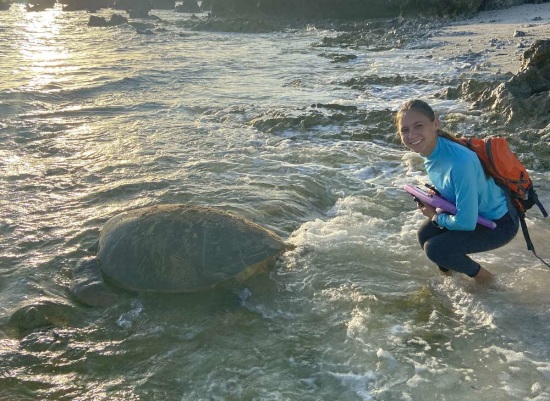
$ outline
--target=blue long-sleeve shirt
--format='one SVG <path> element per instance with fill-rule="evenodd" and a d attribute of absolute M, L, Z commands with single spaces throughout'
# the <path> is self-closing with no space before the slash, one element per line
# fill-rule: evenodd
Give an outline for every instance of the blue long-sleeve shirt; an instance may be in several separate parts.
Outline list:
<path fill-rule="evenodd" d="M 437 224 L 450 230 L 471 231 L 475 229 L 478 215 L 491 220 L 496 220 L 504 216 L 508 211 L 507 201 L 504 192 L 494 181 L 491 177 L 487 178 L 476 153 L 461 145 L 442 137 L 438 137 L 438 141 L 435 149 L 428 157 L 424 157 L 424 164 L 428 175 L 433 184 L 443 197 L 457 206 L 457 215 L 441 214 L 437 217 Z"/>

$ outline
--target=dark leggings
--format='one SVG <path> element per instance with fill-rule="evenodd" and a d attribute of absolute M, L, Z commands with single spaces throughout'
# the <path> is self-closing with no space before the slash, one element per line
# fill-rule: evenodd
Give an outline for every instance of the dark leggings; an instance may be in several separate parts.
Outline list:
<path fill-rule="evenodd" d="M 439 269 L 445 272 L 452 270 L 466 274 L 471 277 L 477 275 L 481 266 L 467 255 L 492 250 L 501 247 L 511 241 L 515 236 L 518 230 L 518 224 L 508 213 L 500 219 L 495 221 L 498 226 L 493 230 L 478 224 L 474 231 L 463 231 L 443 229 L 438 228 L 428 219 L 421 224 L 417 234 L 419 242 L 429 259 L 438 265 Z"/>

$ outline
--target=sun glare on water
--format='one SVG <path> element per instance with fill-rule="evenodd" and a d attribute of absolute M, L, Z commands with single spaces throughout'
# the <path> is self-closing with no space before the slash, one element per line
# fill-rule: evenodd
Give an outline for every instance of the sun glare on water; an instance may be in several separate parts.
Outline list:
<path fill-rule="evenodd" d="M 19 42 L 14 44 L 19 52 L 22 61 L 15 72 L 15 75 L 22 75 L 27 82 L 25 86 L 29 89 L 36 90 L 41 90 L 56 89 L 51 85 L 56 81 L 57 77 L 66 67 L 66 60 L 71 57 L 70 52 L 60 44 L 57 38 L 61 30 L 61 24 L 59 23 L 62 13 L 61 9 L 57 8 L 53 8 L 38 12 L 25 12 L 22 16 L 20 23 L 24 26 Z"/>

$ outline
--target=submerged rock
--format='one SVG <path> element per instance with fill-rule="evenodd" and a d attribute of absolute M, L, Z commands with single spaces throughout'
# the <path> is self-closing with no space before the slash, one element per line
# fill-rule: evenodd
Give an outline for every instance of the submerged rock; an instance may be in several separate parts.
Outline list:
<path fill-rule="evenodd" d="M 24 334 L 31 331 L 49 328 L 69 325 L 73 321 L 75 313 L 74 308 L 69 304 L 58 301 L 42 300 L 22 307 L 12 314 L 9 320 L 9 326 L 17 330 L 19 334 Z"/>

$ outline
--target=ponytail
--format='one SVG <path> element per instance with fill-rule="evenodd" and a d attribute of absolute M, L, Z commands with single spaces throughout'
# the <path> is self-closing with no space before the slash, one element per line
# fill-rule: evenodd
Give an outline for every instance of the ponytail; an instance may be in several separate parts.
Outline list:
<path fill-rule="evenodd" d="M 442 137 L 456 143 L 463 145 L 465 144 L 457 138 L 454 134 L 444 130 L 440 129 L 438 129 L 437 132 L 438 136 L 441 137 Z"/>

